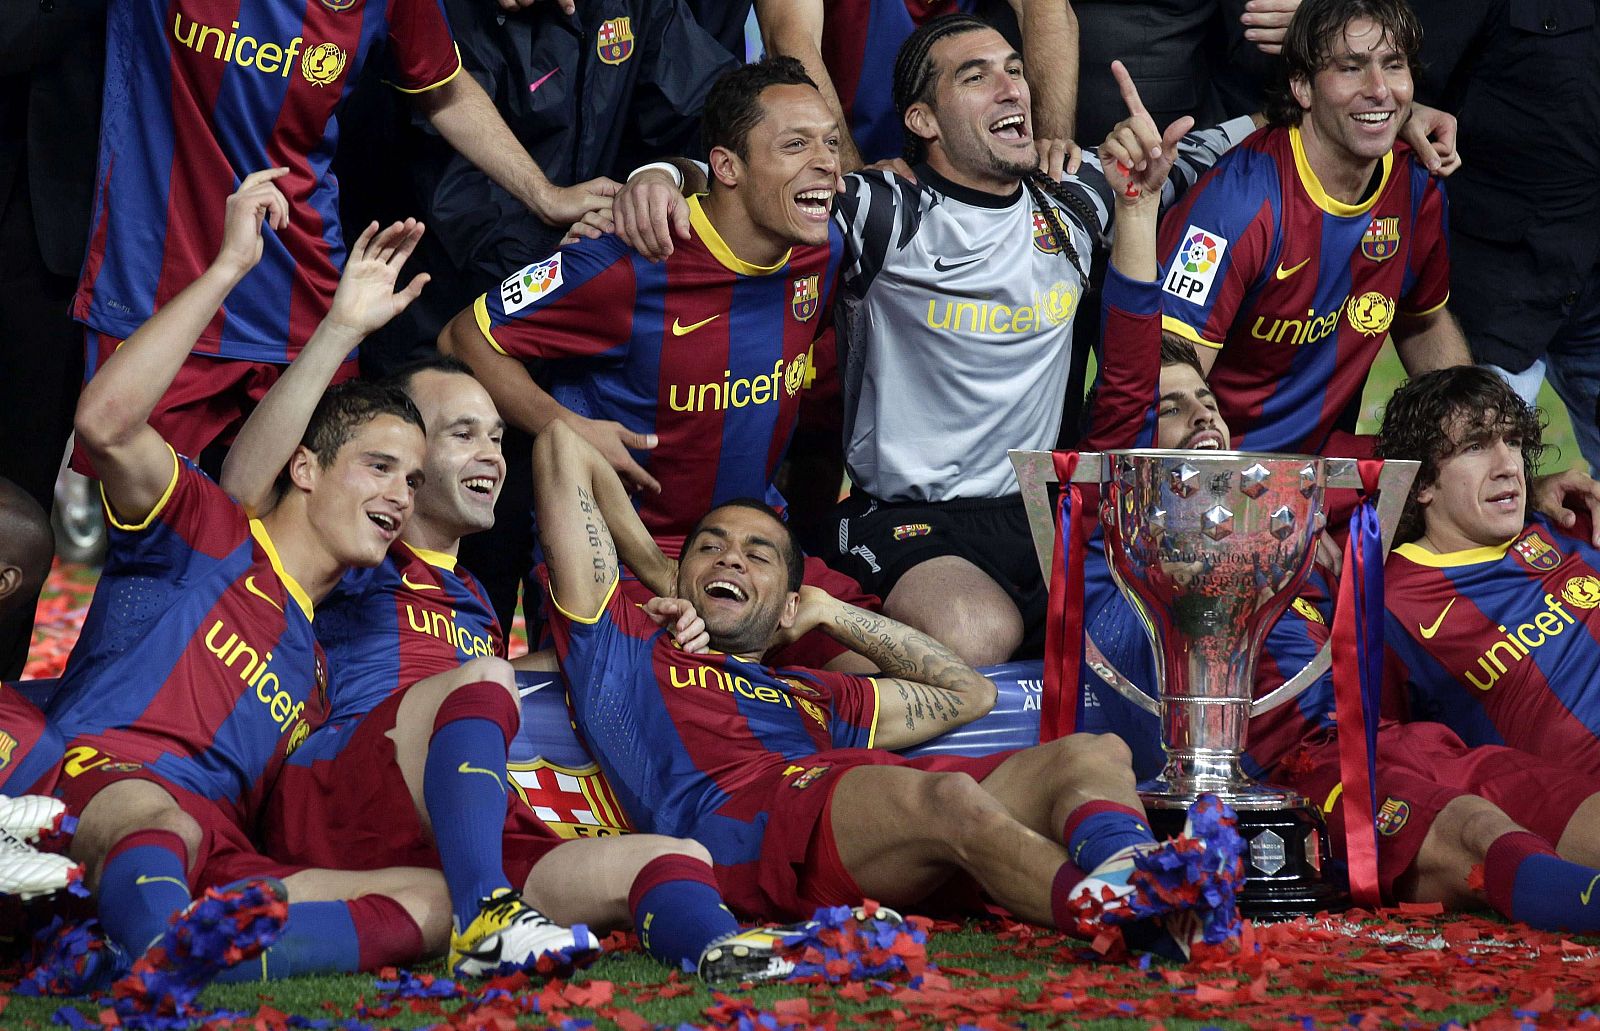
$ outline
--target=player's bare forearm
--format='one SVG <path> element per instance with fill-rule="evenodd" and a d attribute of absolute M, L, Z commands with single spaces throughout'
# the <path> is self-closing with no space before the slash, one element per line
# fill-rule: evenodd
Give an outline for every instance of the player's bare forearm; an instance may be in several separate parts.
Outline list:
<path fill-rule="evenodd" d="M 1022 34 L 1024 60 L 1032 96 L 1033 133 L 1036 138 L 1072 139 L 1074 134 L 1079 72 L 1079 45 L 1077 20 L 1068 0 L 1011 0 Z"/>
<path fill-rule="evenodd" d="M 1156 246 L 1156 231 L 1160 207 L 1160 193 L 1142 193 L 1135 197 L 1129 197 L 1119 191 L 1113 227 L 1111 262 L 1115 268 L 1130 279 L 1146 282 L 1154 281 L 1158 274 L 1158 262 Z"/>
<path fill-rule="evenodd" d="M 769 54 L 792 57 L 800 61 L 806 72 L 816 84 L 825 102 L 842 130 L 839 149 L 840 171 L 842 175 L 863 167 L 863 160 L 849 133 L 841 103 L 820 52 L 824 19 L 824 0 L 756 0 L 755 10 L 766 50 Z"/>
<path fill-rule="evenodd" d="M 467 364 L 491 396 L 500 414 L 509 424 L 529 433 L 538 434 L 551 422 L 568 411 L 538 385 L 522 362 L 498 351 L 488 343 L 477 323 L 473 308 L 469 306 L 452 319 L 441 332 L 436 344 L 442 353 L 455 356 Z"/>
<path fill-rule="evenodd" d="M 557 423 L 536 439 L 532 454 L 536 515 L 553 597 L 567 613 L 586 619 L 596 616 L 618 577 L 616 547 L 592 491 L 592 474 L 579 449 L 587 446 L 571 429 Z"/>
<path fill-rule="evenodd" d="M 1396 351 L 1408 375 L 1413 377 L 1434 370 L 1462 365 L 1471 364 L 1470 350 L 1459 326 L 1446 308 L 1442 307 L 1424 316 L 1403 317 L 1397 320 L 1394 329 L 1394 342 Z"/>
<path fill-rule="evenodd" d="M 463 70 L 447 83 L 415 96 L 414 102 L 444 139 L 456 150 L 535 213 L 544 218 L 549 207 L 552 184 L 513 134 L 480 85 Z"/>
<path fill-rule="evenodd" d="M 924 633 L 881 614 L 867 611 L 830 597 L 813 588 L 805 588 L 806 603 L 820 609 L 817 625 L 833 638 L 869 660 L 885 675 L 879 681 L 880 699 L 879 746 L 892 749 L 911 745 L 971 722 L 991 711 L 996 698 L 995 686 L 944 645 Z"/>

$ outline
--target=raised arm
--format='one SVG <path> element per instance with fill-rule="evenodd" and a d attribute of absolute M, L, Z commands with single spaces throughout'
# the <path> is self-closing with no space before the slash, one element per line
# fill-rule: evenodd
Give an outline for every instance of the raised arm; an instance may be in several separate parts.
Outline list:
<path fill-rule="evenodd" d="M 875 746 L 893 750 L 914 745 L 974 721 L 992 710 L 997 694 L 994 684 L 933 638 L 888 617 L 847 604 L 808 584 L 802 587 L 795 623 L 782 637 L 786 642 L 818 628 L 872 663 L 883 675 L 874 678 L 879 686 L 880 705 Z"/>
<path fill-rule="evenodd" d="M 285 167 L 250 173 L 226 202 L 222 246 L 210 267 L 161 308 L 118 348 L 84 389 L 76 410 L 75 433 L 102 483 L 106 499 L 121 522 L 141 524 L 157 506 L 172 481 L 173 465 L 169 446 L 147 421 L 198 339 L 235 285 L 259 262 L 263 251 L 262 220 L 279 230 L 287 227 L 289 206 L 273 181 L 289 172 Z"/>
<path fill-rule="evenodd" d="M 329 311 L 302 350 L 254 410 L 231 447 L 222 468 L 220 485 L 238 500 L 252 516 L 262 516 L 276 505 L 274 483 L 301 439 L 317 403 L 347 355 L 369 334 L 376 331 L 415 300 L 430 277 L 426 273 L 417 275 L 405 289 L 396 293 L 394 286 L 401 269 L 423 234 L 424 226 L 412 218 L 379 232 L 376 221 L 367 227 L 351 250 Z"/>
<path fill-rule="evenodd" d="M 554 421 L 537 437 L 533 450 L 535 509 L 554 598 L 570 614 L 584 618 L 596 616 L 619 576 L 619 559 L 656 595 L 670 594 L 676 578 L 676 563 L 664 556 L 639 519 L 620 480 L 607 461 L 570 426 Z"/>
<path fill-rule="evenodd" d="M 1034 136 L 1048 139 L 1071 140 L 1074 135 L 1078 88 L 1079 60 L 1078 23 L 1069 0 L 1010 0 L 1022 34 L 1022 51 L 1031 92 Z"/>

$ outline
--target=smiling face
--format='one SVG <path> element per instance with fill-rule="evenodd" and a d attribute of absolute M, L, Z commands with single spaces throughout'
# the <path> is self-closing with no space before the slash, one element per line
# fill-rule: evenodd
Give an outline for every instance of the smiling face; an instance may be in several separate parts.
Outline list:
<path fill-rule="evenodd" d="M 1424 531 L 1419 543 L 1438 553 L 1503 545 L 1521 532 L 1525 524 L 1527 486 L 1522 437 L 1517 429 L 1503 423 L 1467 432 L 1464 420 L 1456 419 L 1448 436 L 1456 444 L 1446 457 L 1439 460 L 1433 482 L 1415 492 L 1415 502 L 1421 508 Z"/>
<path fill-rule="evenodd" d="M 1160 371 L 1157 446 L 1161 448 L 1189 450 L 1229 450 L 1231 442 L 1229 430 L 1218 409 L 1216 399 L 1202 376 L 1187 363 L 1164 364 Z"/>
<path fill-rule="evenodd" d="M 763 117 L 749 130 L 743 159 L 728 148 L 715 148 L 711 156 L 712 170 L 719 180 L 734 186 L 749 225 L 782 249 L 794 244 L 821 245 L 827 243 L 832 200 L 840 178 L 838 151 L 841 131 L 816 88 L 807 85 L 783 84 L 765 87 L 760 96 Z"/>
<path fill-rule="evenodd" d="M 691 602 L 705 622 L 713 647 L 723 652 L 749 656 L 763 653 L 779 627 L 792 625 L 799 596 L 788 589 L 789 573 L 787 562 L 788 533 L 782 524 L 766 513 L 750 508 L 729 505 L 707 515 L 680 555 L 676 595 Z"/>
<path fill-rule="evenodd" d="M 906 126 L 928 144 L 928 162 L 937 172 L 954 182 L 987 192 L 1010 193 L 1022 179 L 1039 168 L 1039 160 L 1031 130 L 1030 95 L 1020 54 L 996 31 L 984 28 L 947 37 L 934 44 L 928 54 L 934 68 L 932 101 L 912 103 L 905 112 Z"/>
<path fill-rule="evenodd" d="M 295 480 L 306 488 L 306 515 L 324 550 L 340 565 L 370 567 L 381 562 L 392 543 L 400 537 L 412 512 L 416 487 L 422 482 L 425 445 L 423 434 L 416 426 L 394 415 L 377 415 L 356 429 L 326 467 L 302 446 L 292 461 Z"/>
<path fill-rule="evenodd" d="M 1370 175 L 1372 165 L 1391 150 L 1409 113 L 1413 89 L 1409 60 L 1380 25 L 1362 16 L 1347 22 L 1326 59 L 1311 79 L 1297 78 L 1290 83 L 1293 95 L 1305 112 L 1301 127 L 1308 155 L 1325 184 L 1350 175 Z"/>
<path fill-rule="evenodd" d="M 505 462 L 502 451 L 504 423 L 486 391 L 472 376 L 426 368 L 412 376 L 406 388 L 428 427 L 425 480 L 416 493 L 416 512 L 406 535 L 409 542 L 428 549 L 453 553 L 462 536 L 493 527 L 496 502 L 505 478 Z"/>

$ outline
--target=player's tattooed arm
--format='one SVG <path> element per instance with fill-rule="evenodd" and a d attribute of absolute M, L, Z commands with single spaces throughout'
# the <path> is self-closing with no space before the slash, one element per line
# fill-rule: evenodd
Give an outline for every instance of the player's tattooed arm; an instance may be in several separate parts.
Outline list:
<path fill-rule="evenodd" d="M 587 619 L 598 614 L 618 577 L 619 563 L 626 563 L 645 584 L 660 593 L 675 579 L 676 564 L 661 554 L 636 514 L 617 475 L 603 457 L 570 427 L 556 422 L 538 436 L 532 449 L 536 512 L 554 598 L 570 614 Z"/>
<path fill-rule="evenodd" d="M 815 588 L 803 586 L 797 628 L 813 624 L 873 663 L 885 674 L 878 680 L 880 700 L 877 745 L 892 749 L 912 745 L 971 722 L 989 712 L 997 698 L 994 684 L 962 661 L 954 652 L 928 635 L 881 614 L 870 612 L 840 601 Z"/>

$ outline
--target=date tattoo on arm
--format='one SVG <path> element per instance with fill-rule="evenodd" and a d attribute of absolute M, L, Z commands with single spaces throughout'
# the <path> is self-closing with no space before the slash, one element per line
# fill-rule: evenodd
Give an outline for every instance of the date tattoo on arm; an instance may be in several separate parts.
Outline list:
<path fill-rule="evenodd" d="M 616 574 L 617 558 L 615 546 L 608 529 L 599 515 L 593 497 L 585 487 L 577 487 L 579 507 L 585 518 L 585 531 L 591 555 L 594 583 L 598 585 L 607 585 Z"/>

